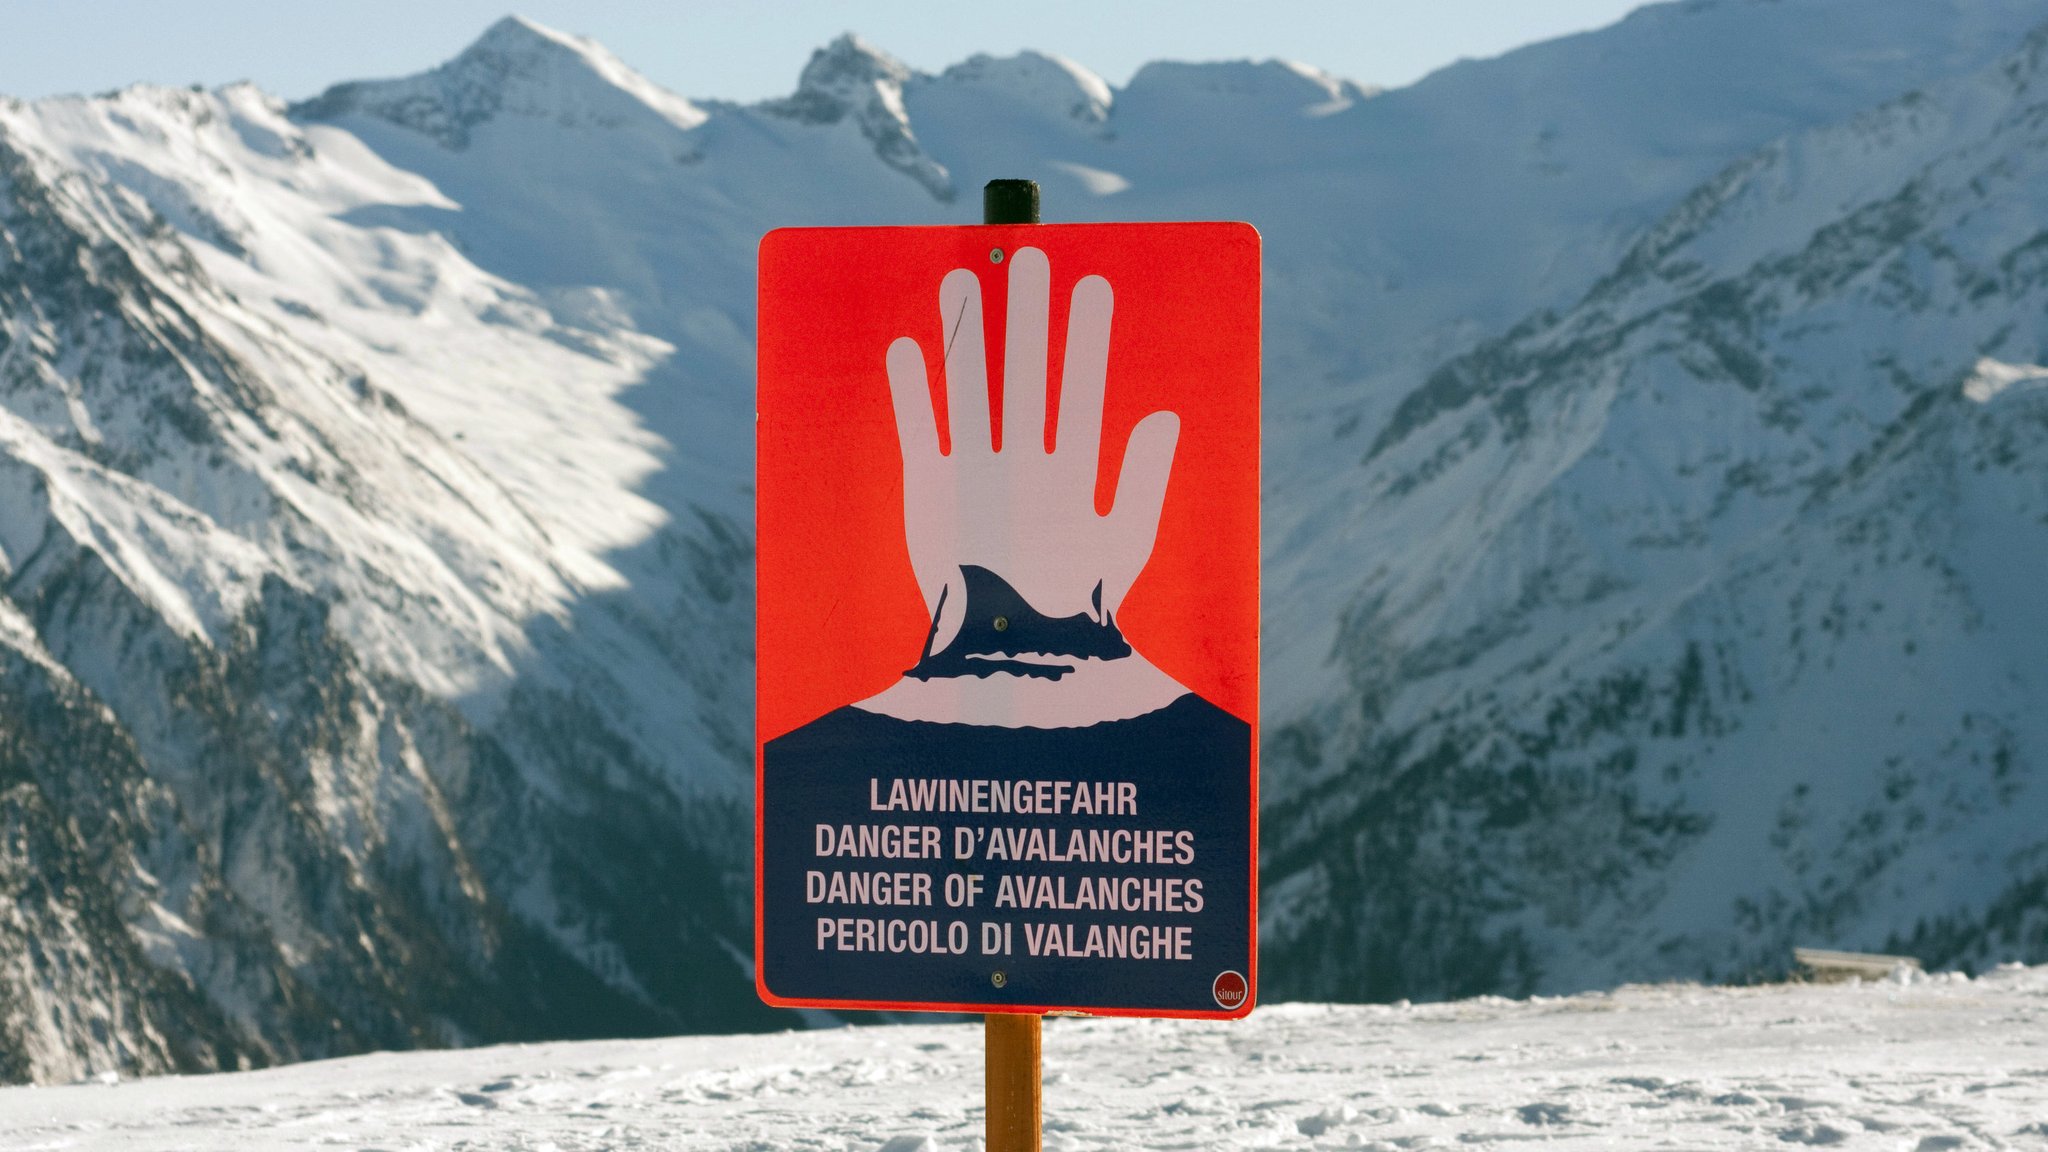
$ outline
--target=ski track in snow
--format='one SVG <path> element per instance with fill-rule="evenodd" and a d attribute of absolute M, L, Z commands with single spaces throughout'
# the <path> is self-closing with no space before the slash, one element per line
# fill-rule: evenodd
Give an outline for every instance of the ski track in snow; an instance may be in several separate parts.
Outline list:
<path fill-rule="evenodd" d="M 1046 1149 L 1416 1148 L 1438 1146 L 1577 1149 L 1734 1148 L 1822 1145 L 1851 1149 L 2048 1148 L 2048 966 L 1855 984 L 1712 988 L 1671 984 L 1518 1002 L 1494 997 L 1425 1006 L 1274 1005 L 1238 1023 L 1149 1020 L 1051 1020 L 1045 1035 Z M 0 1090 L 0 1149 L 701 1149 L 930 1151 L 981 1148 L 981 1037 L 978 1023 L 887 1026 L 766 1035 L 564 1043 L 357 1057 L 248 1073 Z"/>

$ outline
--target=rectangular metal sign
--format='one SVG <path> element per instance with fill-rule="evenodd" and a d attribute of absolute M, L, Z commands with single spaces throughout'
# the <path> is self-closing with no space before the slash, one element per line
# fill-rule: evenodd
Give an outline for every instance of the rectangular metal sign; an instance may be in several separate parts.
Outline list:
<path fill-rule="evenodd" d="M 764 238 L 759 256 L 756 982 L 769 1004 L 835 1008 L 1232 1017 L 1251 1011 L 1256 979 L 1260 270 L 1258 233 L 1241 223 L 782 229 Z"/>

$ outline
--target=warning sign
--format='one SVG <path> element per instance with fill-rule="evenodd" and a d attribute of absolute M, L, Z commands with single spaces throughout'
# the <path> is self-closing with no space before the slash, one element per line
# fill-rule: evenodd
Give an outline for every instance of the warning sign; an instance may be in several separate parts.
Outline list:
<path fill-rule="evenodd" d="M 767 1002 L 789 1006 L 1237 1017 L 1252 1009 L 1255 982 L 1259 428 L 1259 253 L 1257 233 L 1240 223 L 778 230 L 761 244 L 758 367 L 757 989 Z"/>

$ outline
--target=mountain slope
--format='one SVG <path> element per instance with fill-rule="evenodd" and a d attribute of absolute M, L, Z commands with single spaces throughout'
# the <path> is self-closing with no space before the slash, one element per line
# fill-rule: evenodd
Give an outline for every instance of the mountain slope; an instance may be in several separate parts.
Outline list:
<path fill-rule="evenodd" d="M 1693 195 L 1571 311 L 1537 318 L 1445 365 L 1405 398 L 1352 470 L 1356 504 L 1322 531 L 1332 547 L 1378 558 L 1352 596 L 1334 652 L 1346 689 L 1270 741 L 1272 949 L 1284 988 L 1377 996 L 1410 989 L 1553 988 L 1707 972 L 1725 977 L 1775 969 L 1791 943 L 1816 939 L 1968 963 L 2048 946 L 2038 893 L 2048 878 L 2041 775 L 2048 739 L 2039 711 L 2048 621 L 2032 577 L 2048 567 L 2048 398 L 2045 243 L 2048 28 L 1995 68 L 1752 155 Z M 1362 972 L 1345 958 L 1362 949 L 1378 962 Z"/>
<path fill-rule="evenodd" d="M 164 182 L 151 191 L 241 267 L 281 269 L 300 296 L 256 295 L 247 279 L 225 287 L 142 197 L 63 165 L 12 124 L 5 145 L 5 400 L 0 425 L 11 482 L 0 539 L 19 689 L 4 726 L 17 746 L 18 804 L 56 830 L 104 793 L 133 861 L 61 843 L 27 849 L 18 872 L 72 895 L 51 911 L 77 960 L 17 968 L 7 1047 L 17 1070 L 58 1077 L 107 1066 L 208 1068 L 386 1046 L 745 1023 L 745 1001 L 703 1005 L 659 982 L 688 983 L 676 961 L 733 968 L 721 940 L 745 938 L 729 862 L 738 853 L 732 783 L 696 799 L 676 763 L 638 750 L 602 712 L 620 701 L 565 659 L 557 676 L 517 676 L 562 641 L 569 604 L 652 647 L 733 594 L 745 543 L 709 516 L 655 537 L 715 585 L 666 618 L 659 598 L 620 613 L 600 593 L 626 583 L 592 548 L 656 518 L 612 476 L 645 472 L 649 455 L 627 417 L 574 418 L 603 402 L 542 392 L 533 407 L 489 413 L 509 436 L 555 449 L 506 482 L 452 437 L 423 424 L 339 345 L 285 332 L 278 313 L 312 327 L 352 298 L 389 317 L 393 299 L 414 288 L 507 309 L 534 330 L 471 318 L 479 366 L 518 357 L 523 372 L 573 362 L 575 375 L 627 381 L 649 344 L 592 331 L 557 336 L 524 291 L 474 280 L 453 286 L 389 246 L 335 280 L 300 274 L 334 255 L 267 212 L 328 206 L 188 196 Z M 323 161 L 273 107 L 248 89 L 213 96 L 137 89 L 111 101 L 59 103 L 40 110 L 78 137 L 119 127 L 191 148 L 315 170 Z M 417 191 L 417 184 L 343 154 L 320 191 Z M 717 727 L 654 711 L 638 726 L 672 752 L 712 745 Z M 176 991 L 196 1023 L 154 1024 L 151 981 Z M 114 153 L 91 160 L 147 184 Z M 522 480 L 556 496 L 552 506 L 516 490 Z M 709 645 L 676 661 L 733 659 Z M 124 758 L 102 765 L 90 749 L 111 743 Z M 446 330 L 418 336 L 459 355 Z M 657 978 L 621 978 L 629 961 Z"/>

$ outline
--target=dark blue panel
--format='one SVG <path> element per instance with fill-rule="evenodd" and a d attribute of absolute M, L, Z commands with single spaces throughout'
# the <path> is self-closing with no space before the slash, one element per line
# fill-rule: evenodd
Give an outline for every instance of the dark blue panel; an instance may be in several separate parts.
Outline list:
<path fill-rule="evenodd" d="M 1144 716 L 1081 728 L 1017 729 L 897 720 L 847 706 L 765 745 L 761 975 L 770 993 L 789 999 L 972 1005 L 1031 1005 L 1124 1010 L 1218 1011 L 1211 986 L 1222 971 L 1251 972 L 1251 750 L 1249 725 L 1191 694 Z M 896 779 L 1006 782 L 1052 780 L 1136 786 L 1135 815 L 872 811 Z M 966 955 L 843 950 L 836 935 L 819 947 L 819 919 L 931 921 L 942 944 L 955 921 L 967 925 Z M 938 860 L 818 856 L 819 824 L 832 827 L 886 825 L 936 829 Z M 916 899 L 916 874 L 930 876 L 930 903 L 898 907 L 807 902 L 806 872 L 910 873 L 903 892 Z M 1074 948 L 1085 951 L 1093 926 L 1104 949 L 1114 947 L 1115 930 L 1143 929 L 1147 946 L 1184 928 L 1185 960 L 1030 955 L 1026 925 L 1072 925 Z M 1005 876 L 1036 878 L 1067 904 L 1085 904 L 1098 897 L 1179 898 L 1180 911 L 995 907 Z M 988 860 L 986 834 L 1013 838 L 1019 829 L 1041 829 L 1060 855 L 1079 847 L 1084 860 Z M 979 873 L 983 886 L 975 908 L 948 907 L 944 890 L 948 873 Z M 1095 862 L 1084 857 L 1105 847 L 1127 854 L 1146 841 L 1162 845 L 1171 862 Z M 984 924 L 1008 925 L 1010 954 L 983 954 Z M 957 828 L 986 829 L 970 860 L 955 860 Z M 1192 862 L 1173 859 L 1192 848 Z"/>

